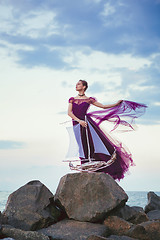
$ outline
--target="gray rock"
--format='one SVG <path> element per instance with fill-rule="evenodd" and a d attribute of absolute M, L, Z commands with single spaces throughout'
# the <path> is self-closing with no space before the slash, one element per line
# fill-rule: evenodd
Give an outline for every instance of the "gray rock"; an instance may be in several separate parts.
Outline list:
<path fill-rule="evenodd" d="M 132 210 L 133 209 L 139 212 L 140 211 L 144 212 L 143 208 L 138 206 L 132 206 Z"/>
<path fill-rule="evenodd" d="M 147 214 L 147 215 L 150 221 L 151 220 L 160 220 L 160 210 L 151 210 L 153 211 L 149 211 Z"/>
<path fill-rule="evenodd" d="M 122 236 L 112 235 L 110 236 L 106 239 L 115 240 L 139 240 L 137 239 L 126 236 Z"/>
<path fill-rule="evenodd" d="M 101 224 L 92 223 L 88 222 L 83 222 L 72 220 L 65 219 L 52 225 L 47 228 L 46 228 L 38 230 L 36 231 L 52 237 L 52 239 L 71 240 L 85 240 L 91 235 L 97 235 L 105 237 L 109 236 L 109 231 L 107 227 Z"/>
<path fill-rule="evenodd" d="M 2 214 L 0 210 L 0 224 L 7 224 L 7 217 Z"/>
<path fill-rule="evenodd" d="M 2 233 L 8 237 L 10 237 L 17 240 L 49 240 L 49 237 L 41 233 L 39 233 L 35 231 L 26 231 L 19 229 L 17 229 L 9 225 L 3 225 L 2 229 Z"/>
<path fill-rule="evenodd" d="M 104 224 L 109 229 L 111 234 L 120 235 L 125 235 L 128 231 L 133 225 L 133 224 L 128 222 L 123 219 L 116 216 L 109 216 L 105 219 Z"/>
<path fill-rule="evenodd" d="M 112 235 L 107 238 L 102 237 L 93 235 L 91 235 L 91 236 L 86 239 L 89 240 L 108 240 L 106 239 L 115 240 L 135 240 L 137 239 L 133 238 L 126 236 L 122 236 Z"/>
<path fill-rule="evenodd" d="M 114 209 L 110 214 L 109 212 L 109 215 L 116 216 L 117 216 L 124 219 L 124 220 L 129 221 L 132 223 L 137 224 L 144 222 L 149 220 L 149 219 L 143 210 L 143 208 L 135 207 L 131 207 L 127 205 L 124 206 L 118 209 Z"/>
<path fill-rule="evenodd" d="M 135 225 L 130 229 L 129 230 L 126 234 L 127 235 L 133 238 L 135 238 L 141 240 L 151 240 L 147 234 L 147 232 L 143 226 L 139 225 Z"/>
<path fill-rule="evenodd" d="M 160 196 L 157 195 L 153 192 L 148 192 L 147 196 L 148 198 L 148 202 L 144 209 L 145 212 L 147 213 L 152 210 L 160 210 Z"/>
<path fill-rule="evenodd" d="M 25 230 L 34 230 L 42 228 L 54 223 L 58 221 L 61 215 L 61 211 L 55 205 L 53 201 L 54 196 L 53 195 L 47 187 L 39 181 L 38 180 L 34 180 L 34 181 L 29 182 L 14 192 L 9 195 L 5 209 L 2 214 L 3 214 L 3 217 L 7 217 L 7 224 L 11 225 L 18 228 Z"/>
<path fill-rule="evenodd" d="M 139 225 L 144 227 L 148 237 L 149 237 L 149 240 L 160 240 L 160 221 L 156 221 L 152 220 L 154 221 L 150 221 L 143 223 L 139 224 Z"/>
<path fill-rule="evenodd" d="M 137 210 L 136 210 L 131 207 L 127 205 L 124 206 L 118 209 L 114 209 L 110 214 L 109 212 L 109 215 L 121 217 L 119 218 L 122 218 L 127 221 L 136 216 L 137 212 Z"/>
<path fill-rule="evenodd" d="M 108 212 L 117 207 L 123 206 L 128 199 L 127 195 L 124 191 L 109 174 L 98 172 L 95 173 L 78 173 L 68 174 L 62 177 L 58 186 L 55 196 L 55 201 L 58 206 L 66 211 L 66 213 L 70 219 L 78 220 L 79 221 L 83 221 L 96 222 L 103 221 Z"/>
<path fill-rule="evenodd" d="M 101 236 L 100 236 L 93 235 L 89 236 L 86 240 L 106 240 L 109 239 Z"/>

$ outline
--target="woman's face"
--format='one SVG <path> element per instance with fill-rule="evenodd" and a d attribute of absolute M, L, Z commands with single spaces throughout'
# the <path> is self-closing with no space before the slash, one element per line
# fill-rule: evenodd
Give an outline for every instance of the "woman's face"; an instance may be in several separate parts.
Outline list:
<path fill-rule="evenodd" d="M 76 85 L 76 91 L 79 91 L 84 90 L 85 86 L 84 87 L 81 81 L 78 81 Z"/>

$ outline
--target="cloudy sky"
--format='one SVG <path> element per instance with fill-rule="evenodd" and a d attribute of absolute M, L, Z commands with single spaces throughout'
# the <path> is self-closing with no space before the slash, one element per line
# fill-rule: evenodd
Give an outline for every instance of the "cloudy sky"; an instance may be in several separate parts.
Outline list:
<path fill-rule="evenodd" d="M 138 129 L 134 132 L 120 134 L 114 133 L 116 137 L 124 143 L 131 150 L 136 166 L 130 169 L 130 173 L 119 184 L 126 190 L 135 190 L 158 191 L 160 179 L 159 171 L 160 165 L 160 150 L 159 146 L 160 124 L 160 0 L 154 0 L 83 0 L 79 1 L 65 0 L 26 0 L 0 0 L 0 109 L 1 113 L 0 122 L 0 190 L 7 190 L 12 191 L 32 180 L 37 179 L 43 182 L 50 190 L 54 192 L 61 176 L 70 172 L 67 164 L 62 162 L 67 151 L 69 139 L 65 127 L 61 122 L 68 121 L 67 110 L 69 97 L 76 95 L 75 84 L 80 79 L 86 79 L 90 85 L 86 95 L 96 97 L 98 101 L 107 104 L 113 103 L 120 99 L 125 99 L 147 104 L 148 108 L 144 116 L 137 120 Z"/>

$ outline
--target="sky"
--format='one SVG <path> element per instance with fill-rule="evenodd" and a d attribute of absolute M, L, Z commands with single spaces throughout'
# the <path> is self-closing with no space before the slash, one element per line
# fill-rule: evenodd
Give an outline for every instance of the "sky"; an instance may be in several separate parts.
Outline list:
<path fill-rule="evenodd" d="M 69 138 L 64 124 L 59 123 L 71 120 L 67 115 L 68 99 L 72 96 L 76 96 L 75 86 L 79 79 L 86 79 L 89 85 L 86 95 L 94 97 L 103 104 L 111 104 L 121 99 L 145 103 L 148 107 L 145 114 L 137 120 L 137 131 L 121 133 L 113 133 L 115 137 L 122 141 L 131 152 L 136 166 L 130 168 L 130 172 L 119 183 L 122 188 L 127 191 L 159 191 L 160 173 L 160 149 L 159 145 L 160 127 L 160 0 L 83 0 L 79 1 L 65 0 L 26 0 L 0 0 L 0 101 L 1 121 L 0 128 L 0 190 L 14 191 L 31 180 L 39 180 L 43 183 L 54 193 L 61 177 L 66 174 L 71 172 L 67 164 L 63 162 L 68 148 Z M 91 106 L 90 110 L 96 109 Z"/>

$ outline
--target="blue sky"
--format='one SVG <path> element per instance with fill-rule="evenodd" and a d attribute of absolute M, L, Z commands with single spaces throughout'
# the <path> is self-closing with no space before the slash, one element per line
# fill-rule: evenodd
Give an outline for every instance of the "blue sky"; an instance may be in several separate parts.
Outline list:
<path fill-rule="evenodd" d="M 88 96 L 93 96 L 103 103 L 112 103 L 120 99 L 125 99 L 145 103 L 149 106 L 145 115 L 138 120 L 139 127 L 136 132 L 118 136 L 130 149 L 134 156 L 137 166 L 131 169 L 131 175 L 127 176 L 120 184 L 127 190 L 158 190 L 159 172 L 159 153 L 158 139 L 160 132 L 160 23 L 160 0 L 134 0 L 130 1 L 120 0 L 91 0 L 73 1 L 69 0 L 53 1 L 30 0 L 26 1 L 18 0 L 0 0 L 0 20 L 1 24 L 0 33 L 0 100 L 1 104 L 0 151 L 1 164 L 0 175 L 0 189 L 14 190 L 32 179 L 38 178 L 52 190 L 56 188 L 59 178 L 70 171 L 62 161 L 67 150 L 68 137 L 65 128 L 58 123 L 68 120 L 67 112 L 68 98 L 75 95 L 75 84 L 80 79 L 85 79 L 89 82 Z M 141 184 L 136 183 L 134 179 L 138 179 Z"/>

